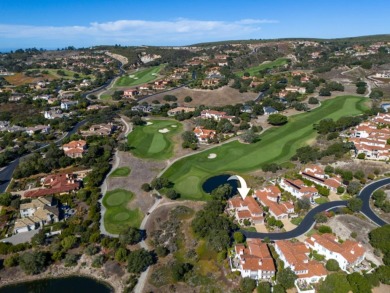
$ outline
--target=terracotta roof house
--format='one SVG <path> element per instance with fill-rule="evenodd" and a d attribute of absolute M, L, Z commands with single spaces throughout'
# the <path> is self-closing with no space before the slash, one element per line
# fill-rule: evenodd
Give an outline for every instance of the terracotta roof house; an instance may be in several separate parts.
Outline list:
<path fill-rule="evenodd" d="M 81 130 L 80 132 L 83 137 L 94 136 L 94 135 L 99 136 L 107 136 L 111 135 L 114 131 L 116 127 L 111 123 L 107 123 L 109 124 L 95 124 L 90 126 L 88 130 Z"/>
<path fill-rule="evenodd" d="M 168 116 L 174 116 L 176 115 L 184 112 L 185 113 L 194 112 L 195 110 L 195 108 L 193 107 L 176 107 L 178 108 L 171 109 L 167 112 Z"/>
<path fill-rule="evenodd" d="M 226 112 L 217 111 L 213 110 L 203 110 L 201 113 L 201 118 L 206 119 L 214 119 L 218 121 L 222 119 L 232 120 L 234 117 L 235 116 L 230 116 L 226 115 Z"/>
<path fill-rule="evenodd" d="M 275 249 L 276 253 L 280 256 L 280 258 L 284 263 L 284 267 L 287 268 L 289 267 L 297 276 L 299 280 L 304 281 L 308 283 L 316 283 L 327 276 L 327 272 L 322 264 L 314 260 L 309 259 L 310 250 L 304 243 L 300 242 L 293 242 L 286 240 L 281 240 L 279 241 L 275 241 Z"/>
<path fill-rule="evenodd" d="M 216 135 L 216 131 L 203 128 L 202 126 L 197 126 L 193 131 L 198 139 L 200 143 L 208 143 L 209 139 L 213 139 Z"/>
<path fill-rule="evenodd" d="M 67 194 L 71 192 L 80 189 L 81 183 L 74 174 L 54 174 L 46 177 L 42 180 L 42 184 L 45 188 L 36 189 L 27 191 L 24 193 L 24 197 L 29 198 L 34 198 L 57 194 Z"/>
<path fill-rule="evenodd" d="M 296 179 L 298 180 L 294 180 L 283 178 L 280 181 L 280 187 L 289 192 L 294 196 L 299 199 L 303 197 L 307 197 L 308 198 L 313 202 L 315 198 L 316 198 L 320 195 L 318 195 L 318 190 L 314 187 L 309 187 L 305 185 L 304 184 L 302 180 Z"/>
<path fill-rule="evenodd" d="M 138 96 L 140 92 L 136 89 L 127 89 L 129 90 L 125 90 L 123 94 L 124 97 L 127 98 L 133 98 L 137 96 L 137 94 Z"/>
<path fill-rule="evenodd" d="M 81 158 L 85 152 L 87 148 L 87 144 L 85 140 L 80 140 L 76 141 L 72 141 L 67 144 L 64 144 L 63 146 L 64 154 L 72 158 Z"/>
<path fill-rule="evenodd" d="M 277 186 L 271 185 L 262 189 L 255 191 L 255 196 L 263 206 L 267 206 L 269 208 L 269 212 L 274 218 L 279 220 L 283 219 L 288 218 L 289 214 L 294 213 L 294 207 L 293 203 L 289 202 L 283 202 L 280 200 L 281 192 Z"/>
<path fill-rule="evenodd" d="M 276 271 L 273 259 L 272 258 L 270 252 L 266 243 L 262 243 L 260 239 L 255 239 L 247 238 L 247 248 L 242 244 L 236 245 L 234 249 L 234 257 L 231 258 L 230 261 L 232 271 L 240 271 L 242 277 L 248 277 L 257 280 L 266 280 L 270 279 L 274 276 Z"/>
<path fill-rule="evenodd" d="M 316 165 L 308 165 L 299 173 L 303 176 L 302 177 L 319 185 L 328 188 L 333 191 L 337 193 L 337 188 L 342 185 L 342 180 L 340 176 L 334 177 L 329 177 L 320 166 Z"/>
<path fill-rule="evenodd" d="M 350 240 L 347 240 L 342 243 L 339 242 L 336 236 L 327 233 L 321 235 L 317 234 L 313 235 L 305 240 L 305 244 L 312 249 L 317 251 L 320 254 L 324 255 L 326 259 L 334 259 L 338 262 L 341 269 L 346 271 L 350 268 L 355 266 L 359 264 L 364 260 L 366 252 L 363 246 L 358 242 Z"/>
<path fill-rule="evenodd" d="M 237 221 L 242 224 L 244 220 L 249 220 L 253 224 L 264 224 L 264 213 L 262 208 L 256 201 L 253 197 L 247 196 L 244 200 L 240 197 L 234 197 L 228 201 L 228 211 L 234 214 Z"/>

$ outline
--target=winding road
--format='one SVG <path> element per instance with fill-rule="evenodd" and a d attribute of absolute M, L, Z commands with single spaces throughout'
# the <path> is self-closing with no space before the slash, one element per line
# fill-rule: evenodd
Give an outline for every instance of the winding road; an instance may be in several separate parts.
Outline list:
<path fill-rule="evenodd" d="M 314 226 L 316 222 L 314 216 L 318 213 L 335 209 L 339 207 L 345 207 L 349 201 L 341 200 L 339 201 L 334 201 L 322 204 L 310 210 L 301 223 L 296 228 L 292 230 L 287 232 L 273 233 L 265 233 L 242 231 L 243 234 L 248 238 L 263 238 L 267 237 L 271 240 L 282 240 L 294 238 L 298 237 L 306 233 Z M 371 209 L 369 204 L 372 193 L 376 190 L 385 185 L 390 184 L 390 178 L 385 178 L 377 181 L 373 182 L 366 186 L 362 189 L 357 197 L 361 199 L 363 202 L 361 213 L 365 216 L 376 225 L 381 226 L 388 224 L 377 216 Z"/>
<path fill-rule="evenodd" d="M 16 159 L 9 164 L 0 171 L 0 193 L 1 193 L 5 192 L 12 178 L 13 173 L 20 161 L 22 159 L 30 155 L 31 153 L 24 155 L 23 156 Z M 86 119 L 82 121 L 77 123 L 72 129 L 72 130 L 67 133 L 55 142 L 55 144 L 59 145 L 64 139 L 69 137 L 76 132 L 82 126 L 86 123 Z M 37 149 L 32 151 L 32 153 L 36 152 L 50 145 L 49 143 L 42 146 Z"/>

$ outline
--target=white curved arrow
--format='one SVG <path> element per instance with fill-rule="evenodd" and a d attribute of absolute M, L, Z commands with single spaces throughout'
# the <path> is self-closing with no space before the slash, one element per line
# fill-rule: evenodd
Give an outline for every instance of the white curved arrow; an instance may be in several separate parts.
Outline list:
<path fill-rule="evenodd" d="M 248 188 L 246 182 L 242 177 L 237 175 L 233 175 L 227 179 L 227 181 L 232 180 L 238 180 L 240 182 L 240 186 L 242 187 L 237 188 L 242 198 L 245 199 L 248 194 L 250 190 L 250 188 Z"/>

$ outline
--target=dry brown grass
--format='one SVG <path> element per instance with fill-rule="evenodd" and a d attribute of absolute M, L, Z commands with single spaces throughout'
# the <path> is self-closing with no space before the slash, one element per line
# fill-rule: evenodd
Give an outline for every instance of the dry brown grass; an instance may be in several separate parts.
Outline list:
<path fill-rule="evenodd" d="M 178 99 L 177 103 L 181 105 L 196 106 L 202 105 L 213 106 L 217 106 L 230 105 L 238 103 L 243 103 L 247 101 L 254 100 L 258 94 L 251 92 L 239 93 L 239 91 L 228 86 L 227 86 L 214 90 L 205 90 L 197 89 L 181 88 L 165 93 L 158 94 L 143 100 L 150 103 L 155 100 L 159 100 L 161 104 L 166 102 L 162 99 L 167 94 L 176 96 Z M 183 99 L 187 96 L 192 97 L 192 102 L 186 104 Z"/>
<path fill-rule="evenodd" d="M 23 73 L 16 73 L 15 75 L 9 76 L 5 76 L 6 81 L 13 85 L 18 86 L 33 83 L 35 83 L 42 80 L 51 80 L 58 79 L 52 75 L 42 75 L 42 77 L 31 77 L 27 76 Z"/>

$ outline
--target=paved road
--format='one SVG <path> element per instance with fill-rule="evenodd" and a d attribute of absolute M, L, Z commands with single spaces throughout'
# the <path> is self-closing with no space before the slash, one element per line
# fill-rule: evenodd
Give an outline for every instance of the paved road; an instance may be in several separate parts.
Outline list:
<path fill-rule="evenodd" d="M 16 159 L 9 164 L 0 171 L 0 193 L 5 192 L 12 178 L 13 173 L 16 168 L 18 165 L 20 160 L 26 157 L 31 154 L 27 154 L 17 159 Z M 71 131 L 55 142 L 58 145 L 66 138 L 70 136 L 76 132 L 80 127 L 86 123 L 86 120 L 83 120 L 75 125 Z M 34 152 L 38 151 L 50 145 L 46 144 L 33 151 Z"/>
<path fill-rule="evenodd" d="M 244 235 L 248 238 L 263 238 L 267 237 L 271 240 L 281 240 L 295 238 L 304 234 L 310 230 L 314 226 L 315 222 L 314 216 L 318 213 L 335 209 L 339 207 L 344 207 L 347 205 L 347 201 L 334 201 L 322 204 L 309 211 L 299 226 L 292 230 L 287 232 L 275 233 L 265 233 L 242 231 Z M 369 201 L 372 194 L 375 190 L 385 185 L 390 184 L 390 178 L 386 178 L 374 182 L 368 185 L 362 189 L 358 196 L 363 202 L 363 206 L 361 212 L 363 214 L 370 220 L 377 225 L 380 226 L 387 224 L 387 223 L 378 217 L 371 209 L 369 205 Z"/>

